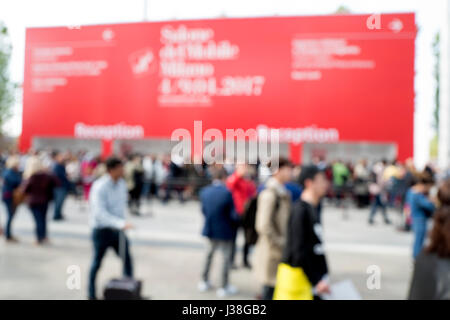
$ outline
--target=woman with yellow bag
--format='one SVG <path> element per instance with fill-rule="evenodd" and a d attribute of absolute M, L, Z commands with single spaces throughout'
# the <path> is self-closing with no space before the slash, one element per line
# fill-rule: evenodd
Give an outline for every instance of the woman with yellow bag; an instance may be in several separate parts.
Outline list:
<path fill-rule="evenodd" d="M 304 189 L 300 199 L 295 203 L 290 215 L 287 231 L 287 241 L 284 249 L 282 261 L 278 267 L 276 285 L 274 295 L 274 300 L 313 300 L 315 296 L 319 296 L 325 293 L 329 293 L 328 276 L 328 270 L 321 239 L 321 226 L 318 221 L 316 209 L 322 197 L 326 194 L 328 187 L 328 183 L 324 173 L 319 170 L 316 166 L 309 166 L 302 169 L 300 176 L 300 183 Z"/>

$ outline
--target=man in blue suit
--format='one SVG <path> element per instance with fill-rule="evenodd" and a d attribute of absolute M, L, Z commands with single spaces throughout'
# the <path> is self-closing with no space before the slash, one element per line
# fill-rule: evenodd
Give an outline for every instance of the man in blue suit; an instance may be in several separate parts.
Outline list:
<path fill-rule="evenodd" d="M 222 254 L 222 281 L 220 289 L 217 290 L 217 295 L 222 298 L 237 293 L 237 289 L 229 284 L 229 274 L 233 244 L 233 240 L 237 229 L 238 217 L 235 211 L 232 195 L 225 185 L 226 171 L 214 168 L 212 169 L 213 183 L 201 190 L 200 195 L 201 206 L 205 221 L 202 233 L 208 240 L 208 247 L 207 254 L 202 276 L 202 281 L 198 284 L 198 289 L 202 292 L 212 289 L 209 279 L 210 268 L 213 256 L 216 251 L 220 250 Z"/>

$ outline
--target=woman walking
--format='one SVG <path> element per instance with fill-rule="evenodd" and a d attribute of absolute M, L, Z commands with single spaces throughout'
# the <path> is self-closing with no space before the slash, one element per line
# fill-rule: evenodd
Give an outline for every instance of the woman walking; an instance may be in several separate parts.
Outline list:
<path fill-rule="evenodd" d="M 7 159 L 6 164 L 6 169 L 3 174 L 4 183 L 3 184 L 2 195 L 2 199 L 5 205 L 8 214 L 5 232 L 6 241 L 10 243 L 15 243 L 19 241 L 12 235 L 11 228 L 13 218 L 15 214 L 16 208 L 18 204 L 16 200 L 22 180 L 21 174 L 18 169 L 19 168 L 20 160 L 18 156 L 12 155 Z"/>
<path fill-rule="evenodd" d="M 24 192 L 26 196 L 26 200 L 35 220 L 36 226 L 36 239 L 37 237 L 36 245 L 42 245 L 48 243 L 47 232 L 47 222 L 46 220 L 48 205 L 52 199 L 55 187 L 59 185 L 59 180 L 45 169 L 40 161 L 36 160 L 29 165 L 27 173 L 27 177 L 29 177 L 25 183 Z"/>
<path fill-rule="evenodd" d="M 412 227 L 415 237 L 413 248 L 413 255 L 415 259 L 421 251 L 426 237 L 428 219 L 433 215 L 435 208 L 434 203 L 429 199 L 428 194 L 434 183 L 434 178 L 425 172 L 422 172 L 419 176 L 415 185 L 407 192 L 406 201 L 409 208 L 411 219 L 412 217 Z"/>
<path fill-rule="evenodd" d="M 409 300 L 450 300 L 450 202 L 450 180 L 446 180 L 441 186 L 438 193 L 439 206 L 434 215 L 433 222 L 433 228 L 429 236 L 430 243 L 418 256 L 415 262 L 415 267 L 410 288 Z"/>

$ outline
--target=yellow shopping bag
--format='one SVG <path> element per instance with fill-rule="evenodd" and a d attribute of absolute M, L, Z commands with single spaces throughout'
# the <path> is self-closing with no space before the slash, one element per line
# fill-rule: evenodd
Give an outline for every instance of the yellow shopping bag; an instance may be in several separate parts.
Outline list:
<path fill-rule="evenodd" d="M 281 262 L 278 267 L 277 276 L 277 280 L 274 295 L 274 300 L 313 300 L 313 290 L 312 286 L 304 272 L 302 268 L 299 267 L 295 268 Z"/>

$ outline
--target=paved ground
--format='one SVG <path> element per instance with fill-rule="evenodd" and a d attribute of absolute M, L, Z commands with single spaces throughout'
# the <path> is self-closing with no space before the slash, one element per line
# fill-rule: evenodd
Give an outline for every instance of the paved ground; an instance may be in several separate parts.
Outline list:
<path fill-rule="evenodd" d="M 49 222 L 49 232 L 52 244 L 47 247 L 37 247 L 33 245 L 34 235 L 34 223 L 26 207 L 20 207 L 14 225 L 14 229 L 21 242 L 13 245 L 0 240 L 0 299 L 84 299 L 86 295 L 87 275 L 91 257 L 91 244 L 89 239 L 88 210 L 80 210 L 80 204 L 72 199 L 68 199 L 64 209 L 68 220 L 62 223 Z M 136 277 L 144 281 L 143 294 L 154 299 L 216 299 L 214 292 L 204 294 L 197 292 L 196 287 L 204 257 L 204 241 L 200 235 L 202 220 L 198 204 L 194 201 L 183 204 L 175 202 L 163 205 L 158 202 L 144 205 L 145 217 L 131 218 L 137 229 L 131 232 Z M 343 218 L 342 211 L 335 208 L 326 207 L 324 211 L 324 234 L 332 281 L 351 279 L 364 299 L 404 299 L 407 293 L 412 266 L 410 247 L 412 242 L 412 235 L 397 232 L 393 226 L 386 226 L 381 223 L 381 215 L 376 226 L 369 227 L 366 222 L 368 211 L 353 209 L 349 210 L 347 219 Z M 254 299 L 259 288 L 255 282 L 251 271 L 240 268 L 232 273 L 231 280 L 241 291 L 236 299 Z M 102 288 L 109 278 L 119 275 L 121 271 L 120 261 L 112 251 L 107 254 L 98 278 L 98 291 Z M 67 268 L 72 265 L 80 266 L 82 278 L 81 290 L 69 290 L 66 285 L 68 275 Z M 377 290 L 368 290 L 366 283 L 368 277 L 367 268 L 372 265 L 377 265 L 381 270 L 381 288 Z M 212 272 L 212 280 L 218 282 L 218 269 Z M 1 213 L 3 224 L 5 219 L 5 214 Z"/>

